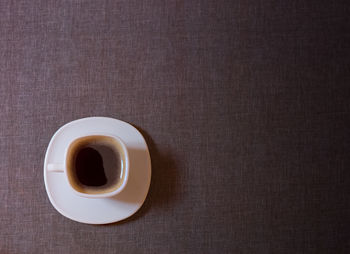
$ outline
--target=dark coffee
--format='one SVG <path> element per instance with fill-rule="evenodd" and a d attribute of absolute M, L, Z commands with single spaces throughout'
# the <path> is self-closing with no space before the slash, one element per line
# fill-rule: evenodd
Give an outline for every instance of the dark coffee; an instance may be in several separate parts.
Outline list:
<path fill-rule="evenodd" d="M 75 165 L 76 174 L 77 178 L 81 184 L 88 186 L 102 186 L 107 183 L 107 179 L 105 173 L 102 156 L 98 151 L 89 147 L 87 147 L 80 150 L 76 156 Z"/>
<path fill-rule="evenodd" d="M 107 187 L 116 184 L 120 177 L 121 162 L 120 161 L 119 155 L 115 150 L 110 147 L 106 145 L 100 144 L 94 144 L 92 145 L 88 145 L 81 147 L 76 150 L 75 163 L 75 172 L 76 178 L 82 185 L 92 187 L 96 187 L 103 186 Z"/>

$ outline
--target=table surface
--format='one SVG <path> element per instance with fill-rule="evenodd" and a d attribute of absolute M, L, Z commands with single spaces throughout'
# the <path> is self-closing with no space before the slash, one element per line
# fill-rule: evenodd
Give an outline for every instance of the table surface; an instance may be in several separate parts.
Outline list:
<path fill-rule="evenodd" d="M 0 9 L 0 253 L 268 253 L 349 253 L 349 139 L 349 65 L 349 4 L 345 1 L 239 1 L 175 1 L 80 1 L 1 1 Z M 46 149 L 51 137 L 59 127 L 70 121 L 87 116 L 105 116 L 120 119 L 132 124 L 142 132 L 149 146 L 152 162 L 152 180 L 149 194 L 142 208 L 132 217 L 119 223 L 103 226 L 81 224 L 63 217 L 51 206 L 45 191 L 42 168 Z"/>

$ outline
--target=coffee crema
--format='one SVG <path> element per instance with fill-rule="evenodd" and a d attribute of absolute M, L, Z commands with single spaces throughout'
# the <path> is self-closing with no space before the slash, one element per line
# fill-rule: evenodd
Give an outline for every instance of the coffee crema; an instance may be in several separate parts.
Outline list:
<path fill-rule="evenodd" d="M 125 174 L 125 155 L 119 143 L 116 142 L 113 138 L 106 136 L 90 136 L 88 137 L 79 139 L 72 143 L 67 154 L 67 162 L 68 178 L 73 188 L 80 192 L 88 194 L 100 194 L 113 191 L 120 187 L 123 182 Z"/>

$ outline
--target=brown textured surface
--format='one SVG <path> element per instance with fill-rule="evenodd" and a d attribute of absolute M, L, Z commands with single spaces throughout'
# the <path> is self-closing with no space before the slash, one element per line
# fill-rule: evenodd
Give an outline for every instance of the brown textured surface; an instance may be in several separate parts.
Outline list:
<path fill-rule="evenodd" d="M 0 1 L 0 253 L 286 253 L 349 253 L 349 104 L 349 5 L 344 1 L 329 2 L 289 1 L 206 1 Z M 142 131 L 149 145 L 153 164 L 153 175 L 150 192 L 145 204 L 135 216 L 123 222 L 107 226 L 93 226 L 76 223 L 58 214 L 51 205 L 45 193 L 42 169 L 45 151 L 52 135 L 61 125 L 78 118 L 95 115 L 112 117 L 132 123 Z"/>

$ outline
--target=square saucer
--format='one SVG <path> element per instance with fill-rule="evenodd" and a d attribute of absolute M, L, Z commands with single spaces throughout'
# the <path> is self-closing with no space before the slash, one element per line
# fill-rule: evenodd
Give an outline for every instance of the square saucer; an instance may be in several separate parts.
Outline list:
<path fill-rule="evenodd" d="M 89 117 L 70 122 L 63 126 L 53 135 L 46 152 L 44 166 L 44 180 L 47 194 L 51 203 L 57 211 L 67 218 L 78 222 L 90 224 L 104 224 L 113 223 L 127 218 L 134 214 L 142 205 L 147 195 L 149 189 L 151 178 L 151 161 L 147 145 L 141 133 L 133 126 L 125 122 L 116 119 L 104 117 Z M 81 137 L 92 132 L 103 132 L 112 134 L 120 137 L 125 143 L 128 150 L 130 162 L 129 177 L 127 184 L 121 193 L 109 198 L 88 198 L 79 196 L 74 193 L 69 186 L 64 175 L 58 172 L 48 171 L 47 164 L 58 164 L 63 162 L 64 158 L 64 152 L 69 143 L 76 138 Z"/>

